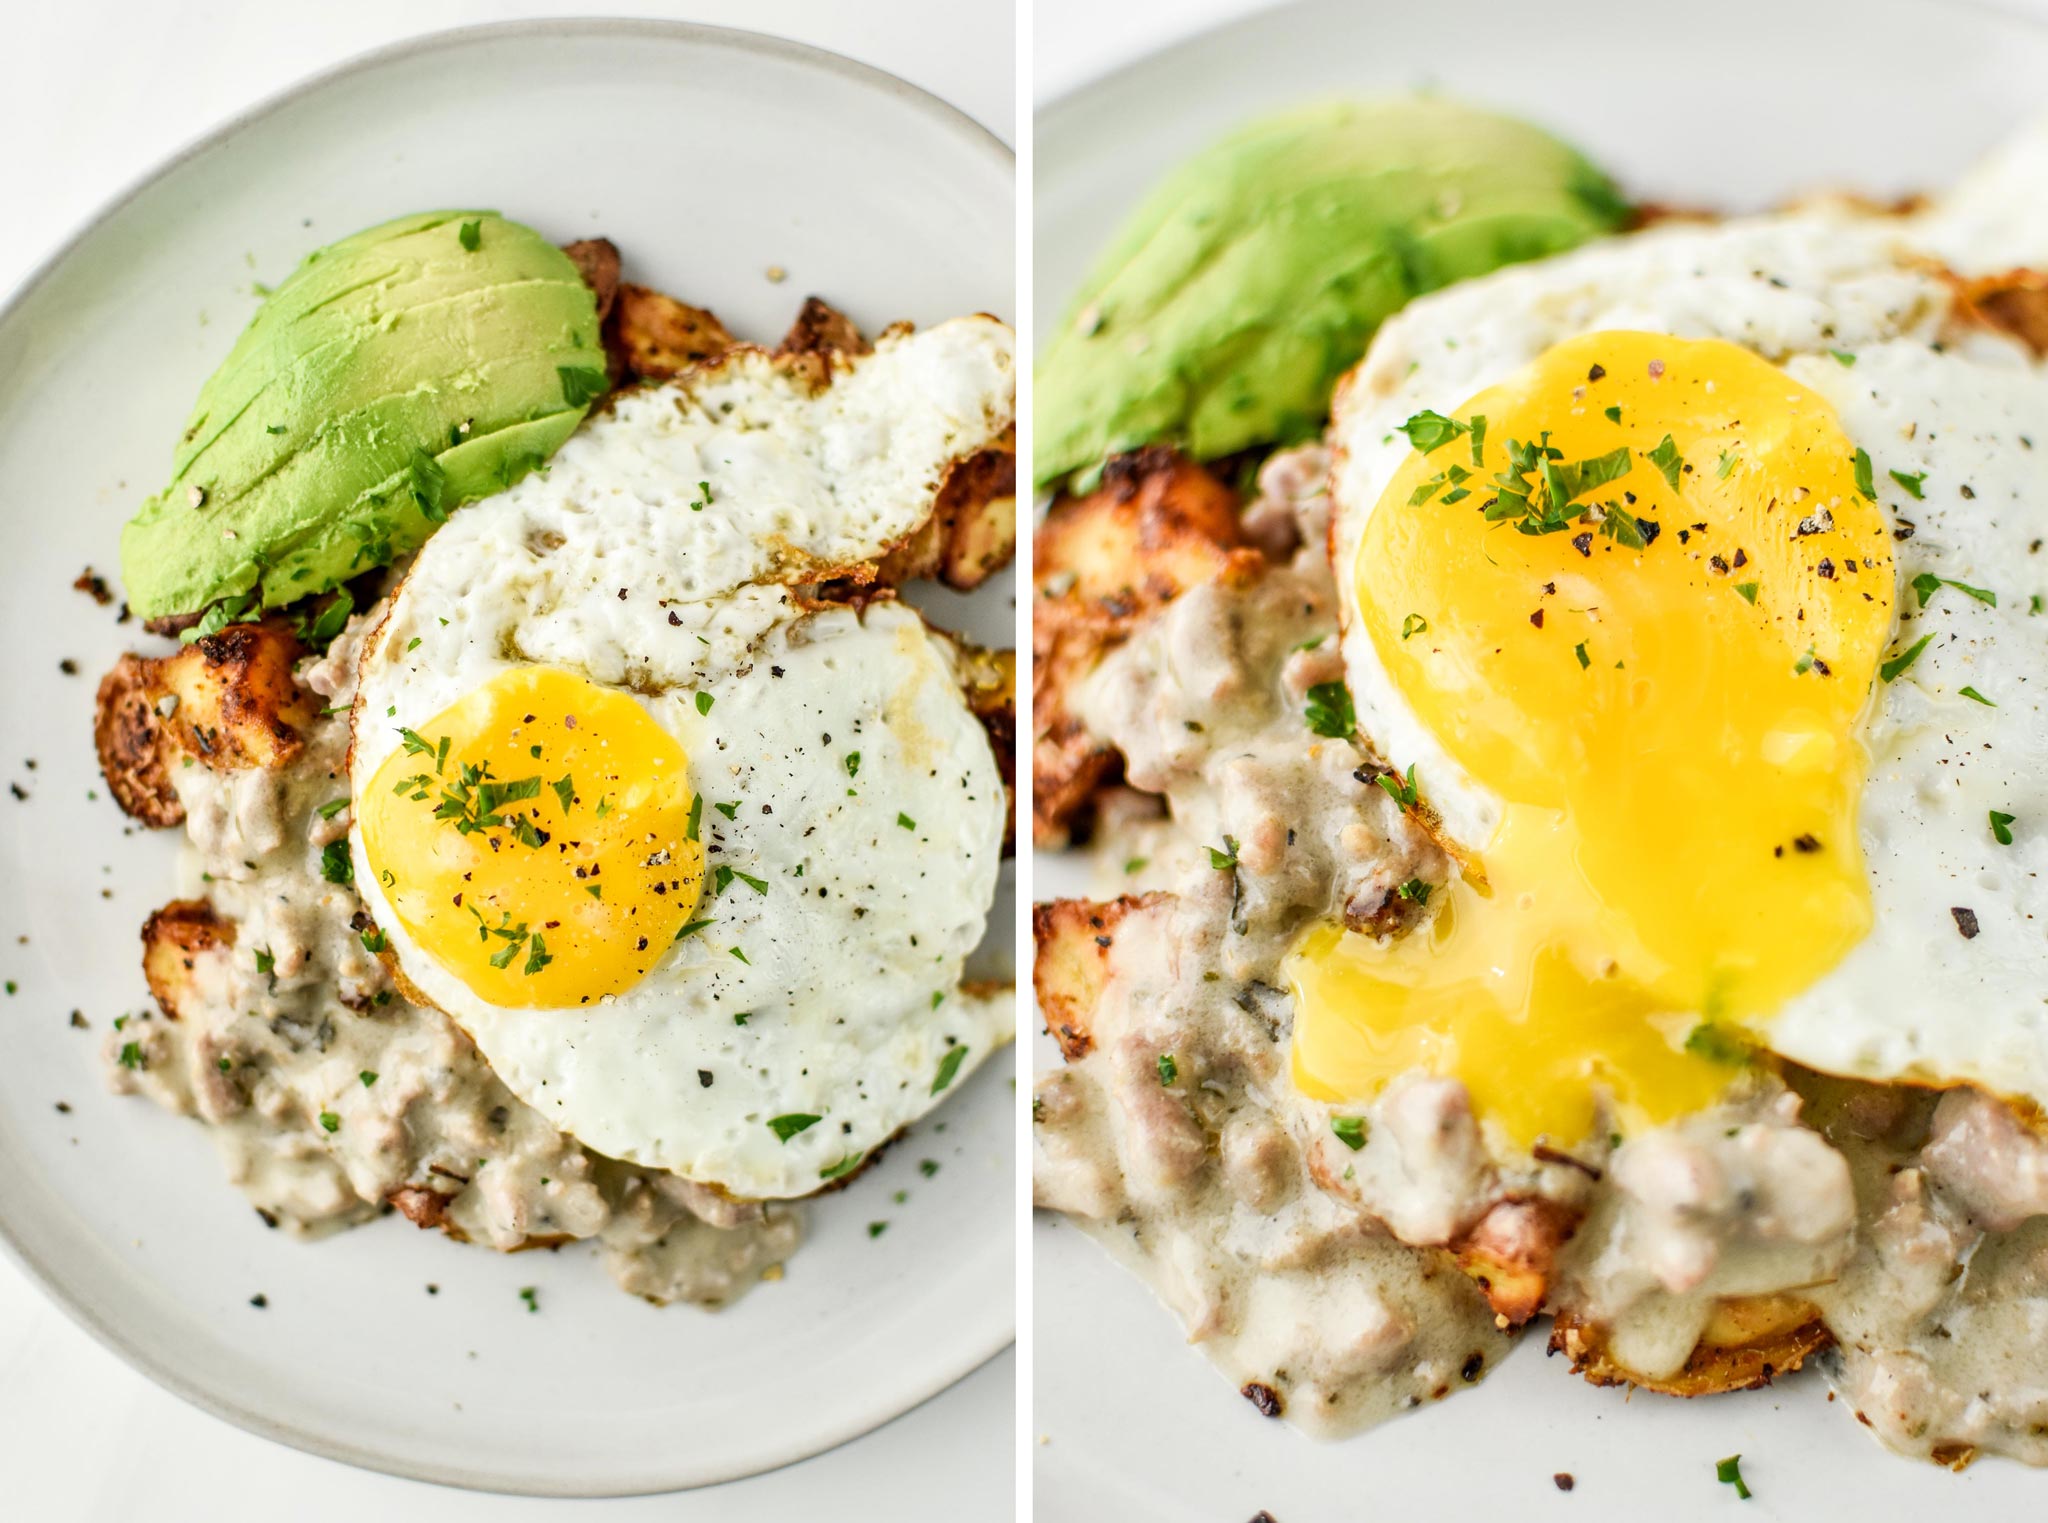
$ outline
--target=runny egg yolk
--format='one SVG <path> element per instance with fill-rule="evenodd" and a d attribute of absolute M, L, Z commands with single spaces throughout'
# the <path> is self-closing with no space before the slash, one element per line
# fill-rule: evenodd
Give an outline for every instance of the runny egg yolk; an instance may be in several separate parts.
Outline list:
<path fill-rule="evenodd" d="M 691 791 L 685 751 L 633 698 L 556 667 L 517 667 L 499 674 L 403 737 L 355 803 L 367 860 L 402 927 L 420 948 L 484 1002 L 507 1007 L 574 1008 L 629 989 L 666 953 L 698 902 L 702 885 L 701 806 Z"/>
<path fill-rule="evenodd" d="M 1500 815 L 1490 840 L 1448 843 L 1461 862 L 1426 928 L 1389 941 L 1321 925 L 1296 944 L 1288 970 L 1297 1000 L 1293 1070 L 1304 1093 L 1334 1103 L 1367 1101 L 1395 1076 L 1418 1069 L 1462 1080 L 1478 1113 L 1524 1149 L 1544 1138 L 1568 1147 L 1603 1125 L 1633 1130 L 1712 1104 L 1736 1073 L 1746 1038 L 1869 932 L 1873 913 L 1856 829 L 1866 757 L 1858 732 L 1893 620 L 1894 578 L 1887 523 L 1869 488 L 1869 466 L 1823 399 L 1750 351 L 1727 343 L 1608 331 L 1558 344 L 1513 381 L 1477 395 L 1447 423 L 1427 421 L 1368 522 L 1353 570 L 1363 628 L 1389 684 Z M 1431 778 L 1415 778 L 1426 811 Z"/>

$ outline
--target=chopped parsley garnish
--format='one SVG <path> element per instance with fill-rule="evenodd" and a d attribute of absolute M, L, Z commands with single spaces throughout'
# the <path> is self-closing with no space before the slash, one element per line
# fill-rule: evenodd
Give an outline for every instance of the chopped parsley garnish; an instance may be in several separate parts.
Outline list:
<path fill-rule="evenodd" d="M 130 1041 L 124 1044 L 120 1051 L 118 1060 L 121 1066 L 130 1070 L 145 1069 L 147 1065 L 139 1043 Z"/>
<path fill-rule="evenodd" d="M 1148 865 L 1150 859 L 1142 857 L 1136 857 L 1127 860 L 1124 865 L 1124 871 L 1126 875 L 1133 875 L 1141 871 Z"/>
<path fill-rule="evenodd" d="M 1238 861 L 1237 854 L 1238 844 L 1233 837 L 1226 834 L 1223 838 L 1225 850 L 1220 851 L 1213 847 L 1207 848 L 1212 869 L 1219 871 L 1230 871 L 1236 868 Z"/>
<path fill-rule="evenodd" d="M 1291 648 L 1291 653 L 1312 651 L 1320 647 L 1326 639 L 1325 635 L 1319 634 L 1302 641 Z"/>
<path fill-rule="evenodd" d="M 1986 697 L 1972 686 L 1965 686 L 1959 689 L 1959 695 L 1984 706 L 1997 707 L 1996 703 Z"/>
<path fill-rule="evenodd" d="M 1937 576 L 1931 572 L 1924 572 L 1914 578 L 1910 585 L 1919 597 L 1920 607 L 1925 608 L 1940 587 L 1947 586 L 1989 606 L 1996 607 L 1998 600 L 1995 592 Z"/>
<path fill-rule="evenodd" d="M 966 1045 L 956 1045 L 948 1050 L 943 1056 L 929 1091 L 930 1095 L 937 1095 L 946 1089 L 954 1080 L 968 1051 Z"/>
<path fill-rule="evenodd" d="M 1667 432 L 1656 447 L 1647 453 L 1645 458 L 1658 469 L 1672 489 L 1678 489 L 1684 461 L 1671 435 Z"/>
<path fill-rule="evenodd" d="M 744 965 L 751 966 L 750 962 L 742 948 L 735 946 L 729 949 L 729 955 L 739 961 Z"/>
<path fill-rule="evenodd" d="M 566 813 L 571 809 L 575 791 L 571 775 L 566 775 L 548 785 L 559 799 L 562 809 Z"/>
<path fill-rule="evenodd" d="M 1404 641 L 1417 634 L 1426 633 L 1429 627 L 1427 619 L 1419 613 L 1410 613 L 1404 619 L 1401 631 L 1401 637 Z"/>
<path fill-rule="evenodd" d="M 1156 1065 L 1160 1084 L 1170 1086 L 1175 1082 L 1178 1074 L 1177 1061 L 1172 1053 L 1162 1053 L 1158 1056 Z"/>
<path fill-rule="evenodd" d="M 407 471 L 407 485 L 410 496 L 424 517 L 435 523 L 446 522 L 447 512 L 444 502 L 445 473 L 436 458 L 424 450 L 416 448 L 410 458 Z"/>
<path fill-rule="evenodd" d="M 300 635 L 305 644 L 314 649 L 322 649 L 341 633 L 354 609 L 353 597 L 345 587 L 337 590 L 331 601 L 310 621 L 300 621 Z"/>
<path fill-rule="evenodd" d="M 940 1170 L 941 1165 L 936 1160 L 926 1159 L 920 1161 L 919 1168 L 921 1175 L 926 1178 L 930 1178 L 936 1175 Z"/>
<path fill-rule="evenodd" d="M 877 1238 L 885 1232 L 889 1223 L 885 1221 L 871 1221 L 867 1227 L 868 1234 L 871 1239 Z"/>
<path fill-rule="evenodd" d="M 1732 474 L 1739 462 L 1739 456 L 1733 451 L 1722 451 L 1720 455 L 1717 470 L 1717 479 L 1725 480 Z"/>
<path fill-rule="evenodd" d="M 698 482 L 699 496 L 689 504 L 693 511 L 701 511 L 712 504 L 712 498 L 708 481 Z"/>
<path fill-rule="evenodd" d="M 375 1071 L 366 1070 L 359 1072 L 359 1080 L 365 1088 L 373 1087 L 379 1076 Z"/>
<path fill-rule="evenodd" d="M 1421 905 L 1426 903 L 1432 891 L 1432 886 L 1419 878 L 1411 878 L 1397 888 L 1396 893 L 1399 898 Z"/>
<path fill-rule="evenodd" d="M 1880 675 L 1883 681 L 1890 683 L 1912 666 L 1932 640 L 1933 634 L 1929 633 L 1899 655 L 1885 661 L 1880 665 Z"/>
<path fill-rule="evenodd" d="M 480 248 L 480 220 L 470 220 L 460 224 L 458 234 L 460 245 L 465 251 L 474 252 Z"/>
<path fill-rule="evenodd" d="M 735 820 L 739 805 L 735 802 L 717 802 L 712 806 L 729 821 Z"/>
<path fill-rule="evenodd" d="M 272 951 L 259 947 L 254 953 L 255 970 L 262 975 L 272 975 L 274 971 L 275 960 Z"/>
<path fill-rule="evenodd" d="M 2013 835 L 2010 828 L 2017 817 L 2012 814 L 1991 809 L 1989 813 L 1990 828 L 1997 844 L 2010 846 L 2013 842 Z"/>
<path fill-rule="evenodd" d="M 385 950 L 388 945 L 388 939 L 381 930 L 373 928 L 362 932 L 360 938 L 362 944 L 366 952 L 375 955 Z"/>
<path fill-rule="evenodd" d="M 1859 448 L 1853 456 L 1854 483 L 1858 492 L 1868 500 L 1876 501 L 1876 491 L 1874 483 L 1872 462 L 1866 450 Z"/>
<path fill-rule="evenodd" d="M 1893 469 L 1888 472 L 1889 476 L 1915 500 L 1924 500 L 1923 486 L 1928 474 L 1924 471 L 1914 474 L 1909 474 Z"/>
<path fill-rule="evenodd" d="M 860 752 L 856 751 L 848 754 L 845 760 L 845 768 L 849 778 L 857 777 L 859 771 L 861 756 Z"/>
<path fill-rule="evenodd" d="M 901 828 L 914 831 L 917 823 L 906 813 L 899 811 L 896 821 L 897 825 Z"/>
<path fill-rule="evenodd" d="M 529 956 L 523 970 L 526 975 L 533 975 L 538 973 L 554 960 L 546 951 L 542 935 L 538 932 L 534 932 L 531 937 L 529 948 Z"/>
<path fill-rule="evenodd" d="M 327 844 L 323 849 L 321 857 L 321 876 L 328 882 L 340 885 L 350 885 L 353 881 L 353 867 L 346 840 L 337 840 Z"/>
<path fill-rule="evenodd" d="M 700 793 L 693 797 L 686 827 L 686 840 L 695 841 L 700 840 L 700 833 L 703 802 L 703 797 Z"/>
<path fill-rule="evenodd" d="M 1617 405 L 1608 407 L 1603 410 L 1605 416 L 1612 422 L 1620 424 L 1623 410 Z"/>
<path fill-rule="evenodd" d="M 863 1153 L 857 1153 L 841 1159 L 836 1163 L 821 1169 L 818 1176 L 822 1180 L 834 1180 L 850 1174 L 864 1162 L 867 1155 Z"/>
<path fill-rule="evenodd" d="M 334 1133 L 339 1130 L 340 1118 L 336 1113 L 329 1111 L 324 1111 L 319 1114 L 318 1122 L 322 1129 L 330 1134 Z"/>
<path fill-rule="evenodd" d="M 331 820 L 342 810 L 348 807 L 350 800 L 345 796 L 330 801 L 318 807 L 317 812 L 322 819 Z"/>
<path fill-rule="evenodd" d="M 1317 735 L 1332 738 L 1347 738 L 1356 727 L 1354 706 L 1346 685 L 1341 680 L 1315 684 L 1307 689 L 1304 716 L 1309 729 Z"/>
<path fill-rule="evenodd" d="M 714 924 L 712 919 L 700 919 L 691 921 L 682 926 L 675 937 L 676 942 L 684 939 Z"/>
<path fill-rule="evenodd" d="M 415 636 L 407 644 L 406 649 L 408 653 L 417 648 L 422 642 L 422 637 Z"/>
<path fill-rule="evenodd" d="M 1590 660 L 1585 642 L 1577 642 L 1574 647 L 1574 653 L 1582 670 L 1590 668 Z"/>
<path fill-rule="evenodd" d="M 694 700 L 696 709 L 700 716 L 708 714 L 713 706 L 714 700 L 713 695 L 706 692 L 697 692 Z"/>
<path fill-rule="evenodd" d="M 1810 643 L 1806 650 L 1795 664 L 1793 669 L 1795 675 L 1803 675 L 1816 667 L 1816 647 Z"/>
<path fill-rule="evenodd" d="M 1406 808 L 1416 806 L 1419 797 L 1415 777 L 1415 765 L 1411 764 L 1404 779 L 1396 772 L 1383 773 L 1375 779 L 1377 785 L 1399 804 Z"/>
<path fill-rule="evenodd" d="M 488 763 L 461 765 L 455 783 L 444 786 L 433 818 L 452 823 L 463 837 L 505 827 L 519 843 L 535 850 L 546 843 L 530 816 L 522 813 L 505 814 L 505 806 L 535 799 L 541 793 L 542 781 L 538 775 L 507 781 L 493 780 Z"/>
<path fill-rule="evenodd" d="M 609 388 L 608 378 L 603 370 L 579 367 L 556 367 L 566 404 L 571 407 L 582 406 L 602 396 Z"/>
<path fill-rule="evenodd" d="M 1333 1116 L 1331 1120 L 1331 1131 L 1352 1151 L 1360 1150 L 1365 1145 L 1367 1128 L 1365 1118 L 1348 1116 Z"/>
<path fill-rule="evenodd" d="M 818 1115 L 799 1113 L 790 1113 L 771 1118 L 767 1124 L 781 1142 L 786 1144 L 789 1139 L 814 1125 L 822 1118 Z"/>
<path fill-rule="evenodd" d="M 538 1313 L 537 1294 L 537 1288 L 532 1286 L 521 1287 L 518 1294 L 530 1314 Z"/>
<path fill-rule="evenodd" d="M 1760 586 L 1755 580 L 1734 585 L 1735 590 L 1747 602 L 1753 605 L 1756 601 Z"/>
<path fill-rule="evenodd" d="M 235 599 L 216 602 L 205 611 L 198 623 L 180 634 L 181 643 L 190 644 L 213 634 L 245 617 L 255 609 L 257 600 L 253 593 Z"/>
<path fill-rule="evenodd" d="M 1408 436 L 1413 447 L 1426 455 L 1461 436 L 1473 432 L 1473 426 L 1445 416 L 1430 409 L 1411 416 L 1405 423 L 1396 426 L 1398 431 Z M 1482 431 L 1484 419 L 1475 419 Z M 1477 457 L 1477 446 L 1475 442 L 1475 464 Z"/>
<path fill-rule="evenodd" d="M 1830 350 L 1829 352 L 1834 359 L 1845 368 L 1854 366 L 1857 356 L 1853 353 L 1840 350 Z"/>
<path fill-rule="evenodd" d="M 1742 1036 L 1712 1022 L 1703 1021 L 1692 1029 L 1683 1045 L 1686 1051 L 1709 1061 L 1729 1066 L 1745 1066 L 1751 1059 L 1752 1047 Z"/>
<path fill-rule="evenodd" d="M 769 890 L 769 886 L 766 880 L 736 869 L 732 871 L 732 876 L 751 887 L 758 893 L 765 895 Z"/>
<path fill-rule="evenodd" d="M 1717 1481 L 1734 1486 L 1738 1499 L 1747 1500 L 1752 1497 L 1752 1493 L 1746 1484 L 1740 1472 L 1740 1453 L 1718 1461 L 1715 1468 Z"/>

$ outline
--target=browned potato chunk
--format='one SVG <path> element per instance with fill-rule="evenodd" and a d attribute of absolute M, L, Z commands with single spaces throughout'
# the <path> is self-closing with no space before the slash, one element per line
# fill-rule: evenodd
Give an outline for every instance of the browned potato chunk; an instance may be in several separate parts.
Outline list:
<path fill-rule="evenodd" d="M 694 364 L 713 358 L 732 347 L 735 340 L 713 313 L 636 284 L 620 282 L 606 328 L 607 348 L 621 367 L 625 380 L 666 380 Z"/>
<path fill-rule="evenodd" d="M 1066 691 L 1106 653 L 1184 590 L 1212 579 L 1255 576 L 1263 563 L 1258 551 L 1242 546 L 1236 495 L 1211 473 L 1167 448 L 1153 448 L 1109 462 L 1100 489 L 1085 497 L 1056 500 L 1036 534 L 1034 574 L 1034 833 L 1041 845 L 1063 844 L 1068 827 L 1099 789 L 1115 779 L 1120 761 L 1109 746 L 1088 733 L 1067 707 Z"/>
<path fill-rule="evenodd" d="M 934 578 L 960 591 L 972 590 L 1012 561 L 1016 539 L 1016 488 L 1015 437 L 1012 429 L 993 447 L 954 464 L 926 523 L 892 550 L 879 565 L 879 579 L 890 586 L 918 578 Z"/>
<path fill-rule="evenodd" d="M 191 757 L 218 771 L 284 766 L 303 748 L 302 730 L 316 715 L 314 700 L 297 685 L 292 669 L 303 651 L 295 634 L 283 621 L 231 625 L 162 659 L 125 654 L 99 685 L 94 740 L 110 791 L 125 812 L 154 828 L 178 824 L 184 814 L 171 783 L 172 769 Z"/>
<path fill-rule="evenodd" d="M 1605 1330 L 1562 1313 L 1555 1320 L 1549 1347 L 1570 1357 L 1573 1371 L 1597 1386 L 1629 1385 L 1683 1398 L 1766 1387 L 1779 1375 L 1800 1369 L 1805 1359 L 1827 1348 L 1834 1341 L 1813 1304 L 1793 1295 L 1731 1297 L 1720 1304 L 1686 1364 L 1669 1376 L 1648 1377 L 1618 1364 L 1607 1350 Z"/>
<path fill-rule="evenodd" d="M 595 297 L 599 322 L 603 323 L 610 313 L 616 297 L 620 280 L 621 261 L 618 249 L 608 238 L 594 238 L 563 245 L 563 250 L 576 266 L 585 283 L 590 287 Z"/>
<path fill-rule="evenodd" d="M 1070 1063 L 1086 1055 L 1093 1047 L 1093 1014 L 1109 978 L 1108 962 L 1119 926 L 1134 911 L 1150 912 L 1167 904 L 1169 896 L 1155 893 L 1098 903 L 1081 900 L 1054 900 L 1033 905 L 1034 987 L 1049 1030 Z"/>
<path fill-rule="evenodd" d="M 1957 314 L 1963 321 L 1977 323 L 2016 338 L 2028 346 L 2036 356 L 2048 357 L 2048 272 L 2020 269 L 1960 282 L 1957 291 Z"/>
<path fill-rule="evenodd" d="M 152 914 L 142 928 L 144 975 L 152 994 L 167 1017 L 178 1020 L 191 986 L 197 958 L 215 948 L 232 946 L 235 938 L 234 924 L 220 920 L 209 902 L 202 900 L 174 900 Z"/>
<path fill-rule="evenodd" d="M 1007 812 L 1004 850 L 1007 855 L 1014 847 L 1014 784 L 1016 753 L 1016 680 L 1014 651 L 991 651 L 961 644 L 963 688 L 970 710 L 979 718 L 989 738 L 1010 806 Z"/>
<path fill-rule="evenodd" d="M 1498 1200 L 1463 1238 L 1451 1246 L 1460 1268 L 1479 1284 L 1503 1329 L 1517 1329 L 1540 1311 L 1548 1297 L 1550 1278 L 1558 1253 L 1577 1227 L 1579 1213 L 1552 1200 Z"/>
<path fill-rule="evenodd" d="M 795 320 L 775 351 L 779 355 L 826 354 L 865 355 L 873 348 L 852 320 L 815 295 L 807 297 Z"/>

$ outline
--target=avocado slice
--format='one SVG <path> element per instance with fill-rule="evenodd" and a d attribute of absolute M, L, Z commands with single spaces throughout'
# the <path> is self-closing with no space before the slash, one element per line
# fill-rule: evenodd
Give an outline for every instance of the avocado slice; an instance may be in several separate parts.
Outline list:
<path fill-rule="evenodd" d="M 417 546 L 460 503 L 501 490 L 553 455 L 605 388 L 606 365 L 594 296 L 564 253 L 532 230 L 487 211 L 442 211 L 403 216 L 314 252 L 270 295 L 201 392 L 175 453 L 170 484 L 143 505 L 121 534 L 122 565 L 129 603 L 144 618 L 191 613 L 225 598 L 249 609 L 286 604 L 383 564 Z"/>
<path fill-rule="evenodd" d="M 1334 381 L 1359 360 L 1378 325 L 1414 296 L 1510 263 L 1558 253 L 1622 226 L 1629 210 L 1610 181 L 1576 151 L 1527 124 L 1432 97 L 1319 103 L 1254 122 L 1186 161 L 1147 196 L 1103 255 L 1036 364 L 1034 475 L 1041 487 L 1097 466 L 1111 454 L 1166 441 L 1203 460 L 1314 436 L 1324 425 Z"/>

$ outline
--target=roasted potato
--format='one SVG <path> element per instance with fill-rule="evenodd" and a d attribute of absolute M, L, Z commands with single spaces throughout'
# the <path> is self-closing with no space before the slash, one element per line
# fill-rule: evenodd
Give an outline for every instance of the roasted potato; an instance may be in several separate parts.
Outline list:
<path fill-rule="evenodd" d="M 926 523 L 883 558 L 878 571 L 879 580 L 892 585 L 919 578 L 936 579 L 959 591 L 973 590 L 1013 560 L 1016 540 L 1016 478 L 1014 428 L 996 446 L 954 464 Z"/>
<path fill-rule="evenodd" d="M 872 352 L 872 346 L 852 320 L 817 296 L 807 297 L 794 322 L 777 347 L 777 355 L 822 354 L 863 355 Z"/>
<path fill-rule="evenodd" d="M 608 238 L 594 238 L 563 245 L 563 251 L 576 266 L 585 283 L 590 287 L 596 300 L 597 314 L 601 324 L 608 318 L 615 301 L 620 281 L 621 260 L 618 249 Z"/>
<path fill-rule="evenodd" d="M 1014 849 L 1014 785 L 1016 750 L 1016 721 L 1015 652 L 1003 650 L 993 651 L 960 645 L 963 686 L 970 709 L 980 720 L 989 737 L 1010 806 L 1006 815 L 1005 854 Z"/>
<path fill-rule="evenodd" d="M 292 671 L 303 650 L 289 624 L 274 620 L 258 624 L 232 624 L 162 659 L 125 654 L 99 685 L 94 731 L 101 768 L 116 802 L 131 816 L 155 828 L 181 823 L 184 812 L 172 785 L 172 769 L 193 760 L 220 771 L 282 767 L 303 749 L 303 730 L 317 714 L 314 699 L 297 685 Z"/>
<path fill-rule="evenodd" d="M 1082 498 L 1062 498 L 1053 504 L 1035 537 L 1033 624 L 1034 656 L 1034 833 L 1040 845 L 1059 845 L 1098 789 L 1115 779 L 1120 761 L 1108 745 L 1087 732 L 1067 706 L 1067 692 L 1102 656 L 1183 591 L 1213 579 L 1256 575 L 1263 562 L 1259 552 L 1242 544 L 1237 497 L 1222 481 L 1170 449 L 1155 447 L 1109 462 L 1098 490 Z"/>
<path fill-rule="evenodd" d="M 1069 1062 L 1085 1056 L 1093 1047 L 1093 1016 L 1109 977 L 1108 962 L 1119 926 L 1132 912 L 1163 912 L 1170 896 L 1156 893 L 1107 901 L 1055 900 L 1033 905 L 1033 932 L 1036 951 L 1032 981 L 1049 1029 Z"/>
<path fill-rule="evenodd" d="M 1557 1255 L 1577 1227 L 1580 1213 L 1553 1200 L 1535 1198 L 1499 1200 L 1460 1240 L 1451 1245 L 1458 1266 L 1482 1288 L 1502 1329 L 1518 1329 L 1541 1310 L 1549 1294 L 1551 1275 Z"/>
<path fill-rule="evenodd" d="M 2016 338 L 2028 346 L 2037 357 L 2048 357 L 2048 272 L 2020 269 L 1957 282 L 1957 314 L 1963 321 L 1976 323 Z"/>
<path fill-rule="evenodd" d="M 193 978 L 198 957 L 216 948 L 234 945 L 235 925 L 221 920 L 206 900 L 173 900 L 152 914 L 142 927 L 143 969 L 149 989 L 167 1018 L 182 1019 L 181 1010 Z"/>
<path fill-rule="evenodd" d="M 735 339 L 713 313 L 642 286 L 622 281 L 619 285 L 604 331 L 606 347 L 623 381 L 668 379 L 694 364 L 716 357 L 734 345 Z"/>
<path fill-rule="evenodd" d="M 1798 1370 L 1805 1360 L 1834 1342 L 1816 1307 L 1801 1298 L 1784 1294 L 1727 1298 L 1717 1308 L 1686 1364 L 1668 1376 L 1650 1377 L 1622 1366 L 1608 1351 L 1605 1330 L 1564 1313 L 1555 1318 L 1549 1348 L 1570 1356 L 1573 1371 L 1597 1386 L 1626 1385 L 1686 1398 L 1769 1386 L 1778 1375 Z"/>

